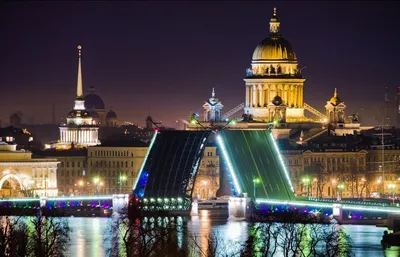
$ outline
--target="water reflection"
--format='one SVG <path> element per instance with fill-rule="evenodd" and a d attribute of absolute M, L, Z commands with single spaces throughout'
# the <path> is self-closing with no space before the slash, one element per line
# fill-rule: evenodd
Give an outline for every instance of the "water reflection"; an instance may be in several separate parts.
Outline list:
<path fill-rule="evenodd" d="M 237 221 L 220 218 L 221 219 L 210 218 L 209 213 L 201 212 L 199 216 L 190 218 L 187 220 L 183 219 L 179 219 L 181 223 L 186 223 L 186 231 L 178 231 L 177 236 L 177 242 L 180 247 L 188 243 L 188 235 L 192 235 L 200 247 L 204 251 L 208 248 L 210 243 L 209 236 L 214 235 L 226 243 L 224 247 L 229 248 L 233 251 L 232 247 L 235 246 L 235 242 L 245 242 L 249 233 L 249 227 L 247 222 L 243 221 Z M 104 250 L 112 245 L 112 237 L 106 236 L 109 230 L 110 222 L 109 218 L 76 218 L 72 217 L 67 219 L 69 219 L 70 225 L 73 229 L 71 240 L 71 246 L 68 256 L 86 256 L 84 257 L 110 256 Z M 380 241 L 385 228 L 379 228 L 374 226 L 354 225 L 344 225 L 343 227 L 350 236 L 352 240 L 352 251 L 355 256 L 371 257 L 379 256 L 396 257 L 400 257 L 400 247 L 393 247 L 383 251 L 380 245 Z M 119 244 L 118 248 L 122 247 Z"/>

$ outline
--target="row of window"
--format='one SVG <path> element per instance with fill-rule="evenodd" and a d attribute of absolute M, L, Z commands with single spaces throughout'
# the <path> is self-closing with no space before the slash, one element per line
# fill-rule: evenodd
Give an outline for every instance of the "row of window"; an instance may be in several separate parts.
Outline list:
<path fill-rule="evenodd" d="M 71 161 L 72 162 L 66 161 L 65 163 L 65 167 L 67 167 L 67 168 L 71 166 L 72 167 L 76 167 L 74 166 L 79 167 L 77 168 L 81 167 L 81 161 L 76 161 L 76 165 L 75 164 L 75 162 Z M 82 167 L 85 168 L 86 168 L 86 164 L 83 160 L 82 162 Z M 60 167 L 64 167 L 64 162 L 61 162 L 60 165 Z"/>
<path fill-rule="evenodd" d="M 90 156 L 101 157 L 134 157 L 133 153 L 130 153 L 130 152 L 126 150 L 122 151 L 122 150 L 117 151 L 113 151 L 107 150 L 109 151 L 103 150 L 95 150 L 90 153 Z"/>
<path fill-rule="evenodd" d="M 117 168 L 127 168 L 128 166 L 128 161 L 107 161 L 101 160 L 103 161 L 96 161 L 95 163 L 95 167 L 105 167 L 112 168 L 110 167 Z M 134 167 L 134 162 L 132 161 L 131 160 L 130 167 Z M 93 161 L 91 161 L 90 164 L 91 167 L 93 167 Z"/>
<path fill-rule="evenodd" d="M 130 172 L 126 171 L 120 171 L 112 170 L 114 171 L 108 170 L 109 171 L 104 170 L 103 171 L 99 171 L 99 175 L 102 176 L 107 177 L 116 177 L 129 175 L 128 174 Z M 66 170 L 67 171 L 61 170 L 60 170 L 58 174 L 61 177 L 70 177 L 68 176 L 74 177 L 76 176 L 79 177 L 87 175 L 85 170 L 80 171 L 70 170 L 72 171 Z M 135 171 L 134 173 L 133 169 L 131 172 L 130 170 L 131 176 L 134 176 Z M 127 174 L 123 174 L 126 172 Z"/>

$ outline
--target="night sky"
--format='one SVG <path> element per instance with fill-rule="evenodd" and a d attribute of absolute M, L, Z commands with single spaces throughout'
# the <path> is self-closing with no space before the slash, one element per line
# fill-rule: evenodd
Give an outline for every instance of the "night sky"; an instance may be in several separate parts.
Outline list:
<path fill-rule="evenodd" d="M 398 16 L 400 5 L 394 2 L 304 2 L 245 1 L 241 2 L 216 1 L 192 2 L 177 1 L 168 3 L 152 1 L 140 2 L 43 2 L 11 2 L 0 4 L 1 55 L 0 68 L 1 101 L 0 116 L 4 125 L 14 111 L 22 111 L 24 122 L 47 123 L 51 122 L 52 104 L 56 104 L 57 123 L 73 107 L 76 91 L 77 63 L 77 44 L 83 44 L 83 78 L 84 92 L 89 93 L 89 86 L 94 86 L 108 108 L 112 106 L 120 119 L 142 124 L 149 113 L 157 120 L 168 126 L 174 126 L 176 119 L 187 119 L 192 111 L 201 113 L 203 102 L 210 97 L 213 85 L 227 111 L 245 100 L 244 80 L 245 69 L 250 66 L 252 54 L 257 44 L 269 34 L 269 22 L 273 7 L 277 7 L 283 36 L 291 43 L 297 55 L 300 66 L 306 66 L 303 72 L 306 79 L 304 90 L 304 101 L 321 111 L 337 86 L 340 98 L 347 104 L 347 113 L 359 111 L 364 124 L 375 124 L 377 105 L 384 100 L 384 88 L 388 85 L 393 101 L 395 89 L 399 84 L 400 60 L 399 27 L 400 23 Z"/>

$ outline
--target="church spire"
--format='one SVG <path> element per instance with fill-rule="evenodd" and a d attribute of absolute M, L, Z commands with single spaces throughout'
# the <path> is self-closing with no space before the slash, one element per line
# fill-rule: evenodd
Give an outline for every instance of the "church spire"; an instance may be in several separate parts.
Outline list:
<path fill-rule="evenodd" d="M 79 44 L 77 48 L 78 50 L 78 68 L 77 85 L 77 98 L 82 98 L 83 96 L 82 76 L 81 61 L 81 52 L 82 46 L 80 45 Z"/>
<path fill-rule="evenodd" d="M 85 110 L 84 101 L 83 91 L 82 80 L 81 58 L 81 52 L 82 46 L 80 45 L 79 44 L 77 48 L 78 50 L 78 67 L 77 86 L 77 97 L 76 95 L 74 110 Z"/>
<path fill-rule="evenodd" d="M 273 34 L 279 34 L 279 31 L 280 23 L 277 16 L 277 9 L 275 6 L 273 10 L 273 15 L 270 20 L 270 33 Z"/>
<path fill-rule="evenodd" d="M 213 86 L 212 91 L 212 97 L 215 97 L 215 91 Z"/>
<path fill-rule="evenodd" d="M 337 88 L 335 88 L 334 91 L 334 97 L 337 97 Z"/>

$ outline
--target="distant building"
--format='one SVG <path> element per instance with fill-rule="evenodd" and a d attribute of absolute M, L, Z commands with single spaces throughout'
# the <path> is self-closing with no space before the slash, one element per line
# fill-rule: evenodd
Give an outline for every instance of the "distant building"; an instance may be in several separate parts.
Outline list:
<path fill-rule="evenodd" d="M 101 145 L 88 148 L 88 177 L 92 186 L 90 190 L 94 193 L 106 194 L 127 193 L 131 193 L 139 171 L 143 162 L 148 149 L 148 144 L 138 140 L 130 135 L 122 135 L 118 138 L 114 137 L 115 138 L 105 141 Z"/>
<path fill-rule="evenodd" d="M 9 122 L 11 126 L 16 127 L 20 127 L 20 126 L 22 122 L 22 118 L 20 113 L 19 112 L 12 114 L 10 117 Z"/>

